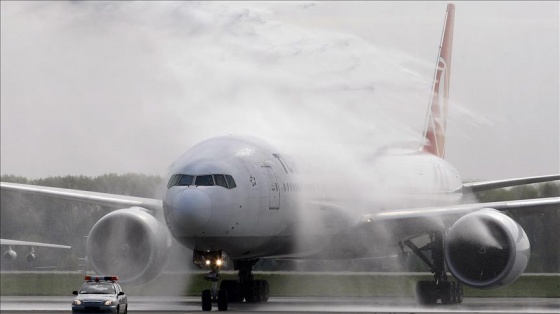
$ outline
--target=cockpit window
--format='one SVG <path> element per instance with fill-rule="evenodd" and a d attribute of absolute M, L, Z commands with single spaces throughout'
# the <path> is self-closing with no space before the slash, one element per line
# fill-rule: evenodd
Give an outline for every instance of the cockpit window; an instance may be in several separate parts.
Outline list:
<path fill-rule="evenodd" d="M 169 188 L 173 186 L 177 185 L 182 176 L 183 175 L 177 174 L 175 175 L 173 175 L 170 179 L 167 186 Z"/>
<path fill-rule="evenodd" d="M 200 176 L 196 176 L 195 185 L 198 186 L 213 186 L 214 184 L 213 178 L 212 175 L 204 175 Z"/>
<path fill-rule="evenodd" d="M 218 174 L 220 175 L 213 175 L 214 179 L 215 185 L 221 186 L 227 188 L 228 186 L 224 175 Z"/>
<path fill-rule="evenodd" d="M 231 189 L 236 187 L 236 184 L 232 176 L 230 175 L 225 175 L 228 185 L 228 188 Z"/>
<path fill-rule="evenodd" d="M 194 176 L 190 175 L 182 175 L 180 180 L 179 181 L 177 185 L 182 186 L 189 186 L 193 184 Z"/>
<path fill-rule="evenodd" d="M 181 174 L 177 174 L 170 177 L 167 187 L 170 188 L 174 186 L 189 186 L 193 185 L 198 186 L 220 186 L 228 189 L 232 189 L 236 187 L 235 181 L 231 175 L 218 174 L 208 175 L 201 175 L 197 176 Z"/>

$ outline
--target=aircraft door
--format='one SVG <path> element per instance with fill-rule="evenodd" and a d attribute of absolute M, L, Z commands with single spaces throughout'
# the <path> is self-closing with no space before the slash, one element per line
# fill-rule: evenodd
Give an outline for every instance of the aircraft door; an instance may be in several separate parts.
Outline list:
<path fill-rule="evenodd" d="M 280 192 L 278 182 L 276 176 L 272 167 L 268 166 L 262 166 L 266 176 L 268 182 L 269 198 L 269 210 L 278 210 L 280 203 Z"/>

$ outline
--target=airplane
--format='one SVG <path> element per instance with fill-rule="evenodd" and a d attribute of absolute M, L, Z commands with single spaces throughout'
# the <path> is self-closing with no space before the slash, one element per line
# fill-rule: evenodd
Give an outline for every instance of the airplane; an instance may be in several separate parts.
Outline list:
<path fill-rule="evenodd" d="M 448 105 L 455 5 L 448 3 L 422 143 L 411 149 L 394 146 L 381 149 L 371 161 L 371 189 L 376 192 L 373 198 L 357 199 L 340 179 L 318 174 L 312 167 L 318 160 L 307 160 L 308 169 L 264 140 L 246 136 L 225 136 L 208 139 L 189 149 L 172 164 L 166 179 L 167 184 L 162 200 L 67 189 L 1 182 L 1 191 L 37 195 L 101 205 L 115 209 L 95 223 L 88 235 L 86 248 L 89 265 L 99 274 L 116 274 L 124 283 L 139 284 L 151 281 L 161 273 L 171 246 L 171 236 L 184 246 L 193 250 L 193 264 L 210 270 L 204 278 L 211 282 L 211 288 L 201 292 L 202 310 L 210 311 L 215 301 L 220 311 L 226 311 L 230 302 L 266 302 L 269 297 L 269 283 L 255 279 L 252 272 L 255 262 L 264 258 L 299 259 L 358 259 L 382 257 L 410 250 L 426 264 L 434 276 L 433 280 L 418 282 L 415 290 L 420 304 L 450 304 L 463 302 L 463 285 L 481 289 L 498 288 L 514 281 L 524 272 L 530 256 L 530 244 L 525 231 L 503 211 L 531 210 L 557 207 L 560 203 L 560 197 L 484 203 L 468 202 L 466 196 L 473 192 L 517 185 L 560 180 L 559 174 L 483 182 L 463 183 L 459 173 L 445 158 L 445 131 Z M 228 257 L 238 273 L 238 280 L 220 280 L 220 271 Z M 457 281 L 449 279 L 448 270 Z"/>
<path fill-rule="evenodd" d="M 62 245 L 37 242 L 24 241 L 7 239 L 0 239 L 0 245 L 6 245 L 10 248 L 3 253 L 3 258 L 9 261 L 17 260 L 17 253 L 13 250 L 12 246 L 28 246 L 29 250 L 26 258 L 28 262 L 32 262 L 36 260 L 36 255 L 34 247 L 42 247 L 64 249 L 71 249 L 71 246 Z"/>

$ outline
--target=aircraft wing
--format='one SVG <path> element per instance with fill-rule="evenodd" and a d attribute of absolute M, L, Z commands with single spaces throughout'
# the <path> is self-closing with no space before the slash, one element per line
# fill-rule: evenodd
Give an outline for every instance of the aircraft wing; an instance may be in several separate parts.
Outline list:
<path fill-rule="evenodd" d="M 334 217 L 345 217 L 349 220 L 339 219 L 339 221 L 347 221 L 346 227 L 350 234 L 362 233 L 367 234 L 377 229 L 386 231 L 388 232 L 375 236 L 379 238 L 390 236 L 387 242 L 395 242 L 396 239 L 401 239 L 413 236 L 428 230 L 437 230 L 449 228 L 453 223 L 466 214 L 487 208 L 491 208 L 500 211 L 514 211 L 517 215 L 522 212 L 527 213 L 536 210 L 554 210 L 559 208 L 560 204 L 560 197 L 549 197 L 551 198 L 528 199 L 521 200 L 463 204 L 432 207 L 399 209 L 382 211 L 371 213 L 362 214 L 352 218 L 348 218 L 348 208 L 341 204 L 325 202 L 310 202 L 310 204 L 319 208 L 324 212 L 325 217 L 329 217 L 329 214 Z"/>
<path fill-rule="evenodd" d="M 44 243 L 36 242 L 21 241 L 17 240 L 4 239 L 0 239 L 0 245 L 21 246 L 26 246 L 43 247 L 56 248 L 67 249 L 71 249 L 71 246 Z"/>
<path fill-rule="evenodd" d="M 355 208 L 356 214 L 352 214 L 353 209 L 344 204 L 333 202 L 310 201 L 308 205 L 315 207 L 323 213 L 321 218 L 327 229 L 331 222 L 341 228 L 332 235 L 328 249 L 320 252 L 310 258 L 343 259 L 352 259 L 390 256 L 401 250 L 399 243 L 404 240 L 415 238 L 428 232 L 439 230 L 447 230 L 463 216 L 486 208 L 490 208 L 500 211 L 509 211 L 514 212 L 516 216 L 522 213 L 535 213 L 535 211 L 552 210 L 558 210 L 560 206 L 560 197 L 550 197 L 552 198 L 528 199 L 522 200 L 463 204 L 440 206 L 376 211 L 375 209 Z M 341 227 L 339 222 L 346 223 Z"/>
<path fill-rule="evenodd" d="M 409 219 L 439 217 L 451 215 L 462 215 L 482 209 L 487 208 L 492 208 L 500 211 L 511 210 L 553 209 L 560 205 L 560 197 L 552 197 L 548 198 L 530 199 L 507 201 L 468 204 L 453 205 L 442 207 L 437 207 L 421 208 L 398 210 L 382 212 L 364 215 L 361 219 L 362 222 L 369 222 L 387 220 Z"/>
<path fill-rule="evenodd" d="M 122 195 L 86 191 L 51 187 L 39 186 L 14 183 L 0 182 L 0 189 L 3 191 L 10 191 L 20 193 L 44 196 L 54 198 L 78 201 L 84 203 L 99 205 L 117 209 L 127 207 L 137 206 L 156 211 L 160 211 L 163 207 L 161 200 Z"/>
<path fill-rule="evenodd" d="M 464 183 L 462 188 L 467 191 L 473 192 L 477 192 L 500 188 L 509 187 L 519 185 L 538 183 L 552 181 L 556 180 L 560 180 L 560 174 L 554 174 L 556 175 L 537 176 L 511 179 L 480 182 Z"/>

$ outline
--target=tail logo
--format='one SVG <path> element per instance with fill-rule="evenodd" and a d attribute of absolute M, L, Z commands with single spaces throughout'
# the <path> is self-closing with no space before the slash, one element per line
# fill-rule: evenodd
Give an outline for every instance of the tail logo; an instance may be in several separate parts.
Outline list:
<path fill-rule="evenodd" d="M 429 108 L 424 133 L 426 143 L 423 145 L 422 150 L 443 158 L 445 153 L 445 131 L 446 127 L 447 111 L 449 100 L 449 83 L 452 48 L 454 21 L 454 4 L 448 4 L 446 17 L 442 36 L 440 44 L 436 70 L 434 76 Z"/>

